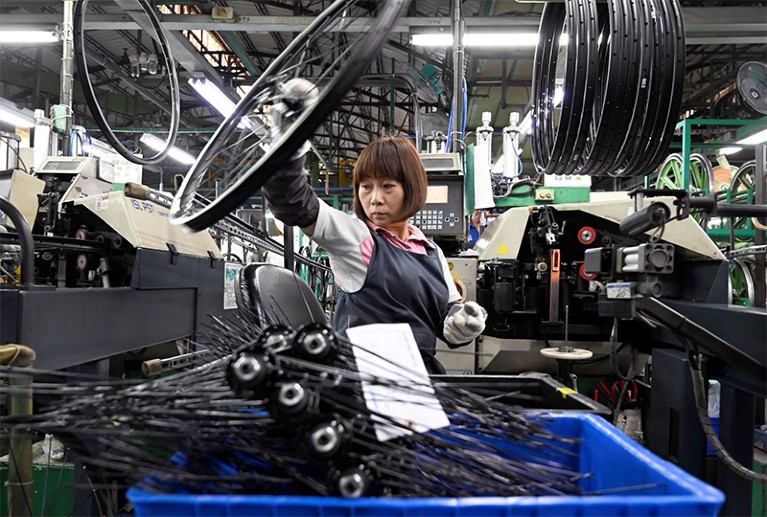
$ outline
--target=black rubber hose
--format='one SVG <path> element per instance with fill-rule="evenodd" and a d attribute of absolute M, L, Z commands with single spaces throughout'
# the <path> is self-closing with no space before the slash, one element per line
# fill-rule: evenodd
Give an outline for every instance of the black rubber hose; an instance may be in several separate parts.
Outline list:
<path fill-rule="evenodd" d="M 690 363 L 690 371 L 692 382 L 697 413 L 704 433 L 711 444 L 718 458 L 731 470 L 738 475 L 750 481 L 758 482 L 763 484 L 767 484 L 767 475 L 756 472 L 744 466 L 734 459 L 724 447 L 713 428 L 708 412 L 708 405 L 706 395 L 704 379 L 700 368 L 693 367 L 692 361 Z"/>
<path fill-rule="evenodd" d="M 29 287 L 34 285 L 34 243 L 29 225 L 24 217 L 18 209 L 5 199 L 0 196 L 0 211 L 4 212 L 12 221 L 18 234 L 21 248 L 21 287 Z"/>

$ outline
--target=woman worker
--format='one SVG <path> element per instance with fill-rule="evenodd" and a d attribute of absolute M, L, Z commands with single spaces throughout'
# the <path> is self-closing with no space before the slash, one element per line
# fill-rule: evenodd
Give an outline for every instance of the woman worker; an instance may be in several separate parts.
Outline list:
<path fill-rule="evenodd" d="M 426 173 L 416 148 L 407 138 L 386 136 L 374 141 L 363 150 L 356 163 L 353 175 L 353 216 L 333 208 L 317 197 L 309 183 L 302 152 L 262 187 L 262 192 L 275 217 L 288 225 L 297 226 L 327 251 L 339 295 L 332 324 L 337 331 L 344 333 L 347 328 L 374 323 L 409 323 L 429 373 L 444 373 L 444 369 L 435 356 L 437 337 L 443 338 L 451 349 L 467 344 L 484 330 L 486 311 L 474 302 L 459 304 L 460 297 L 441 249 L 408 221 L 425 204 L 427 185 Z M 310 84 L 304 81 L 293 85 L 292 93 L 312 91 Z M 277 121 L 287 107 L 278 105 L 273 116 Z"/>

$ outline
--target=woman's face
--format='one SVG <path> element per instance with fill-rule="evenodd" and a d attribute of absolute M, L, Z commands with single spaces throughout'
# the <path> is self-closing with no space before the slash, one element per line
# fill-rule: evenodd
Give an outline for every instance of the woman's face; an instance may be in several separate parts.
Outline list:
<path fill-rule="evenodd" d="M 396 180 L 380 178 L 368 178 L 359 182 L 358 194 L 360 203 L 368 219 L 375 224 L 383 227 L 402 222 L 400 216 L 404 202 L 404 186 Z"/>

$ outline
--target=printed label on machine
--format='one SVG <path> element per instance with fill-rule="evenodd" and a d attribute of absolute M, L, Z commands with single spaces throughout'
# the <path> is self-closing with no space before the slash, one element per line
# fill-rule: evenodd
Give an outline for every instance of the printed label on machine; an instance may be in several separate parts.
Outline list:
<path fill-rule="evenodd" d="M 238 307 L 236 299 L 236 283 L 238 279 L 238 274 L 242 267 L 242 264 L 236 263 L 226 263 L 225 267 L 223 299 L 224 309 L 226 310 L 231 309 L 235 309 Z"/>

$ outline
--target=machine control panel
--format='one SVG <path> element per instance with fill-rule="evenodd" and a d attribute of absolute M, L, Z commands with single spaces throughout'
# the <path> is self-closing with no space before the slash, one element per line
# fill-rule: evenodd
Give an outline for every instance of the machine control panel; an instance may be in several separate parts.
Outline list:
<path fill-rule="evenodd" d="M 412 218 L 412 223 L 419 228 L 428 236 L 463 237 L 465 232 L 464 209 L 464 179 L 463 175 L 428 174 L 427 200 L 425 206 Z"/>
<path fill-rule="evenodd" d="M 427 198 L 424 207 L 412 218 L 412 224 L 420 228 L 427 236 L 434 237 L 463 238 L 465 234 L 464 201 L 464 178 L 460 155 L 456 153 L 438 153 L 434 154 L 422 153 L 420 157 L 427 173 Z"/>
<path fill-rule="evenodd" d="M 58 175 L 64 174 L 73 175 L 79 174 L 93 178 L 98 177 L 99 161 L 97 158 L 89 157 L 47 157 L 40 165 L 35 172 L 39 175 L 53 174 Z"/>

